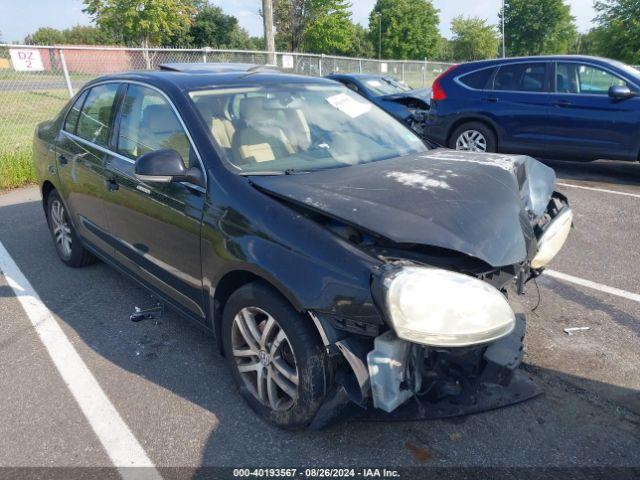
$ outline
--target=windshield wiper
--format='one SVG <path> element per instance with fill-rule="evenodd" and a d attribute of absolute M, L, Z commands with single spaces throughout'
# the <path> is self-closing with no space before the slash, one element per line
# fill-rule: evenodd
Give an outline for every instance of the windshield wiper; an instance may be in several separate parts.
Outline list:
<path fill-rule="evenodd" d="M 289 175 L 293 175 L 303 173 L 309 173 L 309 171 L 294 169 L 295 168 L 290 168 L 283 171 L 247 171 L 238 173 L 238 175 L 243 176 L 272 176 Z"/>

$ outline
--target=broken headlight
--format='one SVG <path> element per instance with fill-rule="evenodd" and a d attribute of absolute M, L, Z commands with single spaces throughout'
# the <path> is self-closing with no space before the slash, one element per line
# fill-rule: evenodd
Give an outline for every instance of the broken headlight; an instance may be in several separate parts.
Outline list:
<path fill-rule="evenodd" d="M 461 347 L 490 342 L 508 334 L 513 330 L 515 323 L 515 316 L 504 295 L 489 284 L 473 277 L 441 269 L 424 267 L 405 267 L 391 273 L 385 278 L 386 294 L 386 303 L 391 324 L 398 337 L 407 341 L 431 346 L 448 347 Z"/>
<path fill-rule="evenodd" d="M 573 220 L 573 214 L 570 208 L 566 207 L 551 221 L 541 236 L 538 242 L 538 251 L 531 263 L 532 268 L 537 269 L 545 267 L 557 254 L 561 249 L 569 235 Z"/>

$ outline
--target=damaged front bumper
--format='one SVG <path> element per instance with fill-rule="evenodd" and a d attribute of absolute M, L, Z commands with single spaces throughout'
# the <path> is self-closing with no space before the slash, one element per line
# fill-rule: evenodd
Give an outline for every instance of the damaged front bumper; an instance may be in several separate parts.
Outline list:
<path fill-rule="evenodd" d="M 435 348 L 400 340 L 391 329 L 374 339 L 374 350 L 367 351 L 365 344 L 352 337 L 338 341 L 335 345 L 349 367 L 337 370 L 335 383 L 310 428 L 321 428 L 340 419 L 354 415 L 373 420 L 412 420 L 451 417 L 486 411 L 524 401 L 543 393 L 518 367 L 523 359 L 523 343 L 525 332 L 525 316 L 517 313 L 515 327 L 511 333 L 487 345 L 458 348 Z"/>

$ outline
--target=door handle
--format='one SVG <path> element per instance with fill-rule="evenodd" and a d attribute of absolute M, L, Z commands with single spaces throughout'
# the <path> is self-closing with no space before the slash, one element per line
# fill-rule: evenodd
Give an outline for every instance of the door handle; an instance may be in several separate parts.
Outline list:
<path fill-rule="evenodd" d="M 554 103 L 555 106 L 564 108 L 569 107 L 571 106 L 571 102 L 565 100 L 561 100 Z"/>
<path fill-rule="evenodd" d="M 58 160 L 60 165 L 65 165 L 68 163 L 68 159 L 63 154 L 59 154 L 58 156 Z"/>
<path fill-rule="evenodd" d="M 484 97 L 483 100 L 490 103 L 496 103 L 498 102 L 498 98 L 494 96 L 490 96 L 488 97 Z"/>
<path fill-rule="evenodd" d="M 107 180 L 106 181 L 106 186 L 108 191 L 111 192 L 117 191 L 119 189 L 119 185 L 115 179 L 109 179 Z"/>

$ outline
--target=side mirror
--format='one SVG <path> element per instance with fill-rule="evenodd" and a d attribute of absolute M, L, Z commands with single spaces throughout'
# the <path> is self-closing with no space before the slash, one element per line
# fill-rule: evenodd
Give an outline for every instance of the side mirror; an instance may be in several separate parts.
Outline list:
<path fill-rule="evenodd" d="M 139 157 L 135 163 L 135 174 L 138 179 L 145 182 L 161 183 L 180 182 L 185 182 L 204 187 L 204 183 L 202 173 L 199 168 L 194 167 L 187 169 L 182 158 L 179 153 L 174 150 L 168 149 L 162 149 L 149 152 Z"/>
<path fill-rule="evenodd" d="M 633 93 L 628 86 L 622 86 L 616 85 L 618 86 L 610 86 L 608 93 L 609 97 L 620 100 L 629 98 L 635 95 Z"/>

